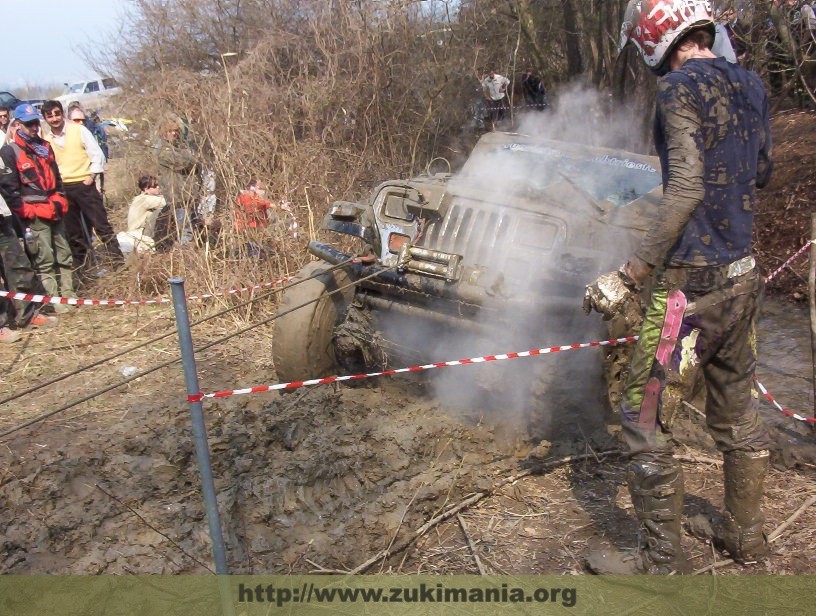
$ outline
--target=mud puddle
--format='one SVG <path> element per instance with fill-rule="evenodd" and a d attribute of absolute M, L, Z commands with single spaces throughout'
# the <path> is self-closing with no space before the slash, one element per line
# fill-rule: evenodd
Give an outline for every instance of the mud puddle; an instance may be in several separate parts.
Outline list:
<path fill-rule="evenodd" d="M 206 405 L 214 474 L 232 571 L 249 573 L 350 569 L 384 547 L 400 530 L 409 531 L 452 501 L 492 484 L 494 476 L 517 466 L 508 441 L 498 445 L 493 431 L 472 417 L 452 417 L 426 401 L 410 396 L 394 382 L 379 388 L 316 388 L 267 400 L 236 398 Z M 131 412 L 126 421 L 94 434 L 89 430 L 73 441 L 47 430 L 37 434 L 36 442 L 17 441 L 6 450 L 0 478 L 0 525 L 3 529 L 0 572 L 147 573 L 203 572 L 210 553 L 187 414 L 180 412 Z"/>
<path fill-rule="evenodd" d="M 809 315 L 806 307 L 776 300 L 766 300 L 758 333 L 759 357 L 756 373 L 758 379 L 783 408 L 806 417 L 814 417 L 813 378 L 813 364 L 811 353 Z M 786 417 L 762 398 L 760 405 L 763 418 L 774 434 L 781 459 L 787 467 L 797 463 L 816 464 L 816 442 L 813 425 Z"/>

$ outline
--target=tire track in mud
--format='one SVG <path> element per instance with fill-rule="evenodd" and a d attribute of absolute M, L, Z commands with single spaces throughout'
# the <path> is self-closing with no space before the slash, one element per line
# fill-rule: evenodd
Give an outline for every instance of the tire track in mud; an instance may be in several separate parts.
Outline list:
<path fill-rule="evenodd" d="M 404 391 L 390 386 L 380 389 L 320 389 L 309 392 L 293 405 L 291 395 L 206 405 L 206 411 L 216 487 L 233 572 L 303 572 L 322 567 L 346 570 L 385 547 L 398 531 L 407 533 L 450 502 L 491 485 L 495 474 L 515 467 L 515 459 L 497 445 L 491 430 L 483 425 L 469 425 L 443 413 L 436 405 L 409 397 Z M 48 427 L 34 437 L 19 438 L 10 443 L 3 457 L 6 474 L 0 473 L 0 528 L 6 529 L 0 551 L 0 571 L 14 573 L 173 573 L 203 569 L 116 501 L 94 487 L 98 483 L 197 558 L 210 563 L 210 551 L 187 412 L 141 409 L 107 431 Z M 44 446 L 54 436 L 59 445 Z"/>

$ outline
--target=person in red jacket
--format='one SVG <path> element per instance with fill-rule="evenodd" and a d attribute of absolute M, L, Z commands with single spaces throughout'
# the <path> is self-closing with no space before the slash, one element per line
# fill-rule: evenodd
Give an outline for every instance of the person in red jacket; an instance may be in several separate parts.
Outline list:
<path fill-rule="evenodd" d="M 20 219 L 26 231 L 26 244 L 39 279 L 48 296 L 73 297 L 72 257 L 66 234 L 63 220 L 68 208 L 58 167 L 50 144 L 42 139 L 39 134 L 41 117 L 38 111 L 30 104 L 23 104 L 14 109 L 14 118 L 22 123 L 9 142 L 0 149 L 0 155 L 6 168 L 0 176 L 0 191 L 8 205 Z M 66 311 L 70 309 L 67 305 L 56 304 L 55 311 Z"/>
<path fill-rule="evenodd" d="M 246 245 L 249 256 L 264 257 L 272 252 L 271 248 L 263 244 L 259 231 L 269 226 L 271 220 L 276 219 L 275 212 L 276 206 L 266 199 L 266 187 L 256 178 L 252 178 L 247 185 L 247 188 L 241 191 L 237 198 L 234 211 L 235 231 L 248 235 L 248 240 Z M 292 211 L 287 202 L 281 200 L 280 209 L 291 215 Z M 290 230 L 296 234 L 296 224 L 293 220 Z"/>
<path fill-rule="evenodd" d="M 271 202 L 266 199 L 266 191 L 264 185 L 256 178 L 252 178 L 245 189 L 241 191 L 237 198 L 234 213 L 235 227 L 237 232 L 242 232 L 248 229 L 256 229 L 268 226 L 269 221 L 267 212 L 272 208 Z"/>

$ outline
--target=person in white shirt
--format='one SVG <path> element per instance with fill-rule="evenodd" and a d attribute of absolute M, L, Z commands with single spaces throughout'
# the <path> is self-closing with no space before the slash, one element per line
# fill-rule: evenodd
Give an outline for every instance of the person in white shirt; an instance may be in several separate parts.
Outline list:
<path fill-rule="evenodd" d="M 168 203 L 162 193 L 156 176 L 141 176 L 138 181 L 138 186 L 141 192 L 134 198 L 129 207 L 127 219 L 128 230 L 116 235 L 123 253 L 141 253 L 155 250 L 155 234 L 157 219 Z"/>
<path fill-rule="evenodd" d="M 509 107 L 506 92 L 510 82 L 508 78 L 496 73 L 491 69 L 488 75 L 481 80 L 484 95 L 487 101 L 490 114 L 490 120 L 494 128 L 505 116 L 505 112 Z"/>
<path fill-rule="evenodd" d="M 738 59 L 729 36 L 727 27 L 722 23 L 717 22 L 715 25 L 715 37 L 714 42 L 711 48 L 712 53 L 717 57 L 722 57 L 732 64 L 738 64 Z"/>

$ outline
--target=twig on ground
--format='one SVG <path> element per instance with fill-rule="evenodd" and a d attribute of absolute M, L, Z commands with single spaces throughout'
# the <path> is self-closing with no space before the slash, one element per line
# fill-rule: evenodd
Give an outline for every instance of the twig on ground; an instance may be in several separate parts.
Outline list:
<path fill-rule="evenodd" d="M 396 528 L 389 544 L 385 551 L 387 552 L 390 551 L 395 542 L 401 528 L 405 520 L 405 518 L 409 510 L 421 488 L 426 486 L 423 485 L 419 487 L 412 497 L 409 502 L 406 506 L 404 510 L 398 526 Z M 385 562 L 384 559 L 382 565 L 381 563 L 380 573 L 382 573 Z"/>
<path fill-rule="evenodd" d="M 449 509 L 443 513 L 430 520 L 416 531 L 412 535 L 395 546 L 390 545 L 388 549 L 383 550 L 354 569 L 349 573 L 354 574 L 362 573 L 375 563 L 382 559 L 385 559 L 405 549 L 417 539 L 443 521 L 447 520 L 461 510 L 477 502 L 488 495 L 480 492 L 475 494 Z"/>
<path fill-rule="evenodd" d="M 692 463 L 707 464 L 711 464 L 719 466 L 722 466 L 723 462 L 720 460 L 715 459 L 704 456 L 688 455 L 681 455 L 683 454 L 674 456 L 678 460 Z"/>
<path fill-rule="evenodd" d="M 692 575 L 697 575 L 718 569 L 735 563 L 735 561 L 731 558 L 716 562 L 712 564 L 699 569 L 692 572 Z"/>
<path fill-rule="evenodd" d="M 816 502 L 816 494 L 810 496 L 790 517 L 773 531 L 768 537 L 768 543 L 772 542 L 779 538 L 784 531 L 803 514 L 805 510 Z"/>
<path fill-rule="evenodd" d="M 816 502 L 816 493 L 809 498 L 787 519 L 768 535 L 769 544 L 779 538 L 786 529 L 802 515 L 806 509 Z M 725 559 L 697 570 L 692 573 L 696 575 L 727 566 L 736 562 L 732 559 Z"/>
<path fill-rule="evenodd" d="M 486 573 L 479 557 L 474 543 L 467 529 L 464 521 L 461 515 L 457 513 L 456 516 L 458 522 L 469 546 L 471 554 L 478 568 L 480 575 L 486 575 Z"/>
<path fill-rule="evenodd" d="M 501 574 L 506 576 L 510 575 L 506 570 L 501 567 L 493 560 L 486 557 L 484 559 L 490 566 Z"/>
<path fill-rule="evenodd" d="M 596 463 L 600 464 L 601 462 L 591 446 L 588 439 L 585 434 L 580 424 L 576 424 L 583 438 L 585 443 L 585 447 L 593 456 L 596 462 Z"/>
<path fill-rule="evenodd" d="M 706 417 L 705 413 L 704 413 L 695 406 L 685 400 L 681 402 L 685 406 L 700 416 L 704 418 L 706 418 Z"/>
<path fill-rule="evenodd" d="M 501 513 L 509 517 L 524 518 L 542 517 L 551 514 L 548 511 L 535 513 L 523 514 L 517 513 L 510 511 L 503 510 Z"/>
<path fill-rule="evenodd" d="M 565 533 L 561 539 L 564 543 L 566 540 L 566 538 L 572 534 L 589 527 L 594 526 L 594 522 L 590 522 L 590 523 L 574 528 Z"/>
<path fill-rule="evenodd" d="M 346 575 L 350 573 L 347 570 L 331 569 L 326 568 L 319 564 L 305 557 L 302 559 L 317 569 L 309 571 L 309 574 L 323 574 L 342 575 Z"/>
<path fill-rule="evenodd" d="M 97 482 L 93 485 L 103 493 L 124 507 L 134 515 L 149 528 L 169 541 L 175 547 L 186 556 L 211 573 L 215 574 L 214 570 L 194 556 L 188 552 L 181 546 L 171 538 L 148 522 L 145 518 L 130 506 L 114 495 L 103 488 Z"/>
<path fill-rule="evenodd" d="M 349 572 L 353 575 L 364 572 L 378 561 L 386 559 L 400 552 L 405 549 L 430 530 L 455 515 L 462 510 L 478 502 L 484 498 L 491 495 L 501 487 L 511 485 L 520 479 L 533 474 L 533 469 L 527 469 L 500 481 L 489 491 L 479 492 L 472 495 L 438 515 L 428 521 L 409 536 L 396 544 L 392 543 L 387 549 L 382 550 Z M 610 450 L 595 453 L 570 456 L 542 463 L 535 471 L 539 472 L 573 462 L 600 456 L 602 461 L 604 457 L 620 455 L 621 450 Z"/>

